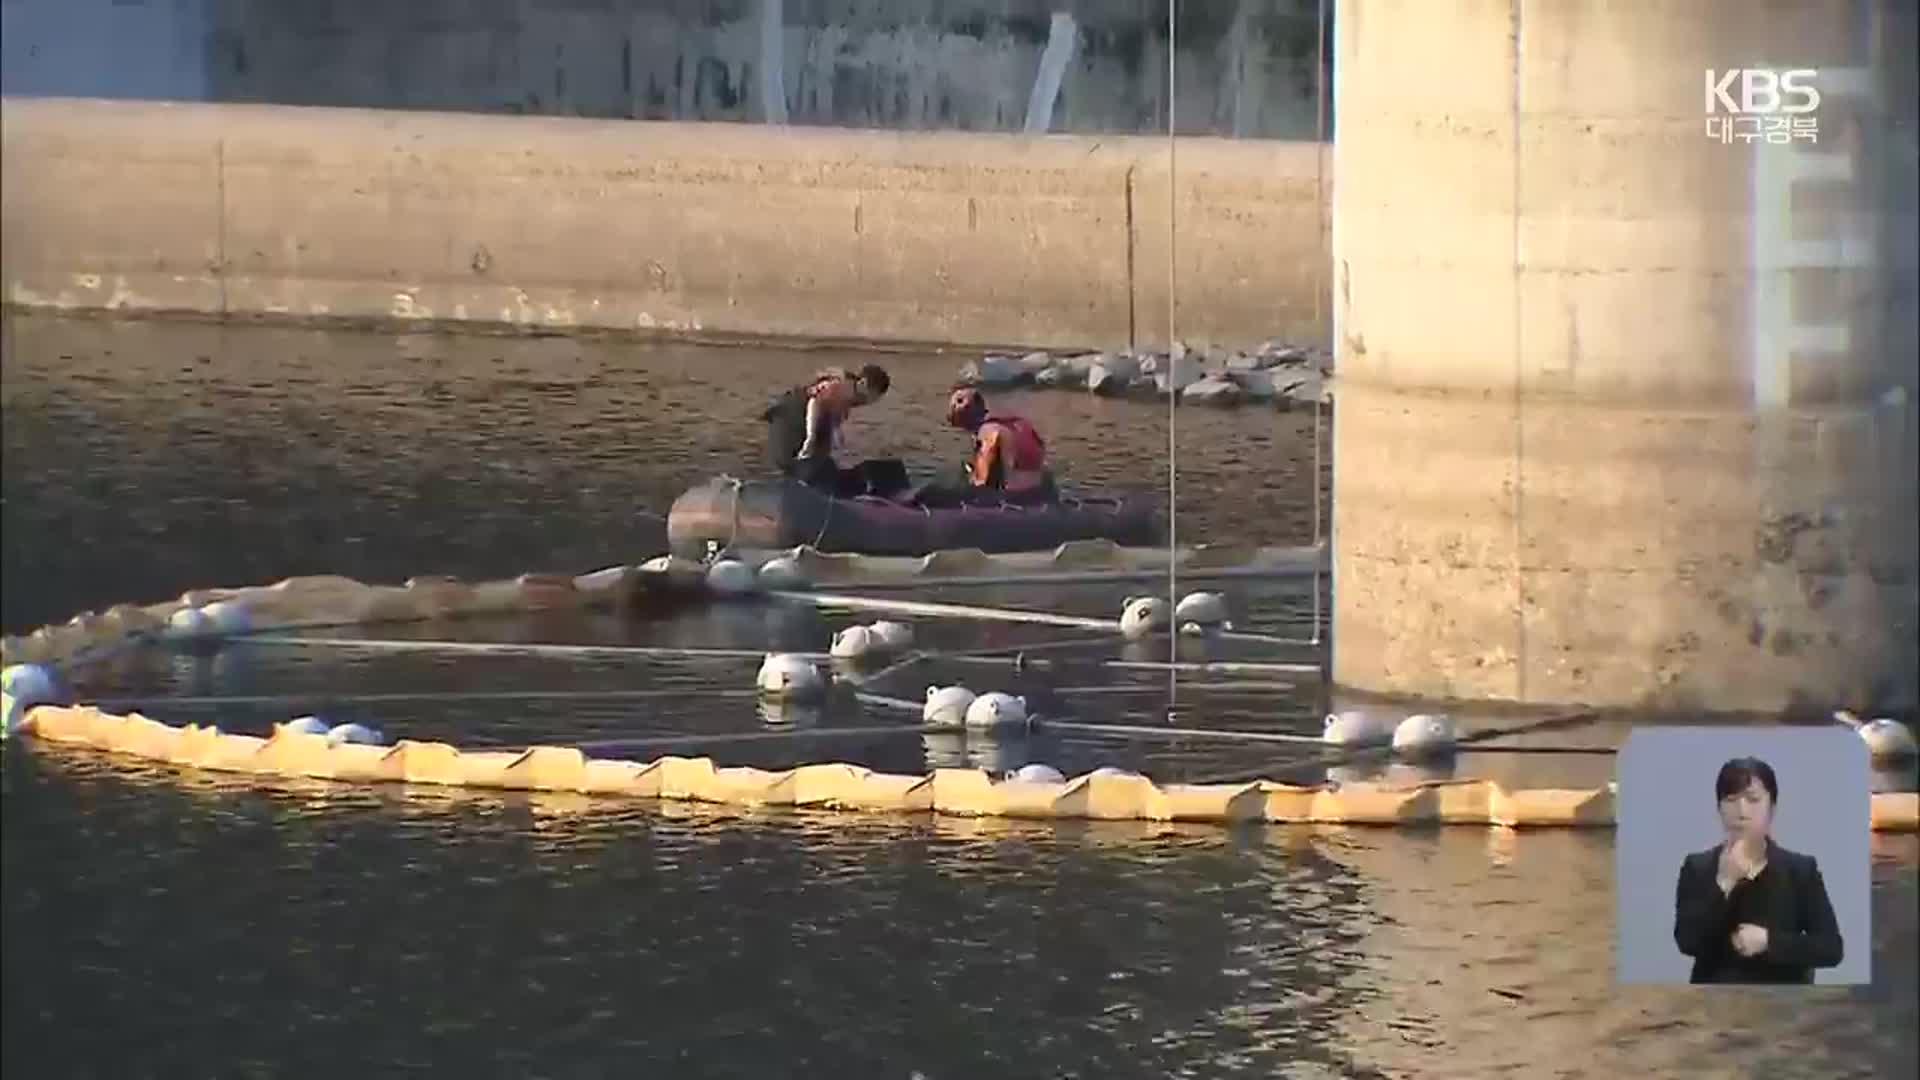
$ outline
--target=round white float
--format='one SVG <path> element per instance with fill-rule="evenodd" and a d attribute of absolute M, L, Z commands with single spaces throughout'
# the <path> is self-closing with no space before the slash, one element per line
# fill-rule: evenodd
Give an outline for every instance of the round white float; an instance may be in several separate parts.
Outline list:
<path fill-rule="evenodd" d="M 323 718 L 309 715 L 300 717 L 276 726 L 279 731 L 292 734 L 303 734 L 325 736 L 329 734 L 331 727 Z"/>
<path fill-rule="evenodd" d="M 765 657 L 757 675 L 757 687 L 762 695 L 789 700 L 798 700 L 816 697 L 825 692 L 826 680 L 816 665 L 804 657 L 789 653 L 772 653 Z"/>
<path fill-rule="evenodd" d="M 1335 745 L 1350 746 L 1372 745 L 1391 741 L 1396 725 L 1389 716 L 1362 710 L 1342 710 L 1325 716 L 1322 738 L 1324 742 Z"/>
<path fill-rule="evenodd" d="M 384 741 L 383 736 L 377 731 L 367 726 L 357 723 L 348 722 L 335 725 L 326 732 L 328 744 L 336 746 L 344 744 L 375 745 L 382 745 Z"/>
<path fill-rule="evenodd" d="M 966 709 L 965 722 L 968 728 L 989 729 L 1012 726 L 1024 726 L 1028 721 L 1027 705 L 1024 698 L 1000 692 L 990 692 L 976 697 Z"/>
<path fill-rule="evenodd" d="M 1216 625 L 1227 622 L 1230 614 L 1225 596 L 1217 592 L 1196 591 L 1180 599 L 1174 611 L 1174 619 L 1181 623 L 1197 623 L 1203 626 Z"/>
<path fill-rule="evenodd" d="M 709 565 L 706 574 L 706 581 L 709 588 L 715 593 L 722 596 L 738 596 L 754 591 L 757 581 L 754 571 L 743 562 L 735 559 L 720 559 Z"/>
<path fill-rule="evenodd" d="M 198 640 L 210 637 L 217 632 L 213 623 L 203 608 L 189 606 L 177 610 L 169 618 L 164 636 L 177 640 Z"/>
<path fill-rule="evenodd" d="M 840 659 L 856 659 L 865 657 L 876 650 L 876 642 L 874 633 L 866 626 L 853 626 L 840 631 L 832 636 L 829 652 L 832 657 Z"/>
<path fill-rule="evenodd" d="M 1866 744 L 1872 758 L 1886 760 L 1914 757 L 1916 753 L 1916 742 L 1914 734 L 1906 725 L 1890 718 L 1878 718 L 1860 725 L 1856 731 Z"/>
<path fill-rule="evenodd" d="M 202 610 L 211 632 L 223 636 L 232 636 L 246 633 L 252 626 L 251 615 L 245 605 L 237 601 L 217 601 L 205 606 Z"/>
<path fill-rule="evenodd" d="M 65 690 L 55 671 L 46 665 L 34 663 L 8 665 L 0 675 L 0 704 L 4 711 L 4 732 L 9 734 L 17 728 L 32 708 L 42 705 L 66 704 Z"/>
<path fill-rule="evenodd" d="M 1149 596 L 1129 597 L 1124 603 L 1119 622 L 1122 635 L 1131 640 L 1137 640 L 1149 636 L 1157 629 L 1166 625 L 1169 621 L 1165 602 L 1162 598 Z"/>
<path fill-rule="evenodd" d="M 767 588 L 778 589 L 797 589 L 806 588 L 810 583 L 799 561 L 792 556 L 781 556 L 769 560 L 760 566 L 757 576 L 760 583 Z"/>
<path fill-rule="evenodd" d="M 959 727 L 963 725 L 969 710 L 975 699 L 974 693 L 963 686 L 955 685 L 944 687 L 928 686 L 926 693 L 926 699 L 922 714 L 924 723 L 946 727 Z"/>
<path fill-rule="evenodd" d="M 1392 735 L 1392 747 L 1395 753 L 1407 757 L 1435 756 L 1453 752 L 1457 745 L 1457 736 L 1453 719 L 1443 714 L 1418 714 L 1408 717 L 1396 726 Z"/>

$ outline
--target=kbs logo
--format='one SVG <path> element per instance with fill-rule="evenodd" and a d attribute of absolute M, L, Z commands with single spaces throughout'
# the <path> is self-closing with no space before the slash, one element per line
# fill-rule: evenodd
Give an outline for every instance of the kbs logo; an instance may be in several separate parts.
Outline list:
<path fill-rule="evenodd" d="M 1707 136 L 1723 143 L 1763 141 L 1783 146 L 1797 139 L 1818 143 L 1818 119 L 1811 115 L 1821 104 L 1821 95 L 1813 81 L 1819 76 L 1816 68 L 1779 71 L 1768 69 L 1733 69 L 1717 72 L 1709 68 L 1703 75 Z"/>

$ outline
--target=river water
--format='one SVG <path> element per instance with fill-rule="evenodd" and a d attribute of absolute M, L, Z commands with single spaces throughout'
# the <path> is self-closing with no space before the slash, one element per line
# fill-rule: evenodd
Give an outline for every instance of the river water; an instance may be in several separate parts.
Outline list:
<path fill-rule="evenodd" d="M 263 787 L 14 741 L 4 749 L 5 1069 L 27 1075 L 254 1075 L 466 1073 L 491 1076 L 1314 1076 L 1911 1075 L 1915 1059 L 1918 837 L 1874 838 L 1874 986 L 1793 994 L 1612 988 L 1612 838 L 1609 833 L 1206 828 L 906 820 L 286 782 Z M 6 316 L 4 346 L 4 627 L 11 633 L 109 604 L 317 572 L 388 582 L 427 572 L 498 578 L 530 569 L 579 571 L 657 554 L 672 496 L 708 472 L 758 470 L 763 441 L 753 416 L 771 392 L 844 355 L 520 339 L 361 334 Z M 85 676 L 86 696 L 138 702 L 149 714 L 254 731 L 314 704 L 402 735 L 488 746 L 825 729 L 819 740 L 715 743 L 716 761 L 772 767 L 825 757 L 911 772 L 934 765 L 1119 767 L 1167 779 L 1324 773 L 1309 747 L 1068 734 L 1014 741 L 873 732 L 899 716 L 868 706 L 768 718 L 743 694 L 752 661 L 593 662 L 308 645 L 233 648 L 211 658 L 143 654 Z M 1179 415 L 1180 530 L 1184 538 L 1300 545 L 1313 539 L 1311 417 L 1249 409 Z M 749 604 L 645 620 L 519 620 L 464 627 L 463 639 L 816 648 L 851 616 Z M 1041 425 L 1071 482 L 1164 486 L 1165 410 L 1062 392 L 1011 395 Z M 1085 721 L 1164 722 L 1166 677 L 1095 667 L 1098 654 L 1065 647 L 1026 672 L 948 661 L 880 688 L 908 698 L 929 681 L 988 680 Z M 851 425 L 854 453 L 932 462 L 961 449 L 937 420 L 958 356 L 894 358 L 895 394 Z M 1174 705 L 1206 726 L 1306 735 L 1325 703 L 1315 688 L 1253 676 L 1175 683 Z M 1612 767 L 1604 754 L 1462 754 L 1457 773 L 1546 786 L 1603 783 Z M 1230 588 L 1243 626 L 1310 639 L 1315 605 L 1303 582 Z M 1124 588 L 963 590 L 943 598 L 1111 616 Z M 922 638 L 944 650 L 1055 643 L 1071 630 L 920 622 Z M 1598 724 L 1523 737 L 1534 750 L 1617 746 L 1622 728 Z M 1310 660 L 1307 644 L 1266 653 Z"/>

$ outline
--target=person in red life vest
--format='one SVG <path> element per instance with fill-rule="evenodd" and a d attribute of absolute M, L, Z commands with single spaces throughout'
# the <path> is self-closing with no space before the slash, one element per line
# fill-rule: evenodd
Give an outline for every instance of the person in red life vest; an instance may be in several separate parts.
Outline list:
<path fill-rule="evenodd" d="M 870 364 L 853 373 L 841 368 L 826 368 L 807 383 L 785 391 L 761 415 L 768 425 L 769 453 L 774 468 L 782 474 L 834 494 L 864 494 L 867 487 L 862 467 L 842 471 L 832 457 L 839 429 L 854 409 L 872 403 L 887 393 L 891 378 L 881 366 Z"/>
<path fill-rule="evenodd" d="M 1031 503 L 1051 501 L 1058 495 L 1048 466 L 1045 442 L 1031 422 L 1022 416 L 991 412 L 984 395 L 972 388 L 961 388 L 950 395 L 946 416 L 948 425 L 973 433 L 973 448 L 961 483 L 951 488 L 938 487 L 922 491 L 919 501 L 924 506 L 969 503 Z"/>

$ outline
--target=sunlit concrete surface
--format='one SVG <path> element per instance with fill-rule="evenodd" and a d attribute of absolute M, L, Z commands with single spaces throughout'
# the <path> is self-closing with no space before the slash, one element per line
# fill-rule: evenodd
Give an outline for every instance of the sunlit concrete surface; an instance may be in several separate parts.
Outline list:
<path fill-rule="evenodd" d="M 1770 4 L 1763 19 L 1746 0 L 1564 4 L 1554 0 L 1472 5 L 1359 0 L 1338 6 L 1335 98 L 1344 117 L 1335 152 L 1335 321 L 1340 379 L 1336 433 L 1334 678 L 1344 684 L 1385 692 L 1523 701 L 1769 710 L 1798 703 L 1911 703 L 1915 679 L 1915 288 L 1913 4 Z M 1760 58 L 1819 71 L 1818 141 L 1726 145 L 1707 134 L 1704 73 Z M 1445 59 L 1445 77 L 1408 77 Z"/>
<path fill-rule="evenodd" d="M 8 98 L 0 114 L 5 300 L 26 307 L 362 321 L 437 322 L 738 336 L 1108 348 L 1167 341 L 1167 150 L 1162 138 L 858 131 L 252 106 Z M 1190 343 L 1246 346 L 1275 336 L 1319 342 L 1326 313 L 1325 159 L 1318 143 L 1195 138 L 1180 147 L 1175 184 L 1180 335 Z"/>

